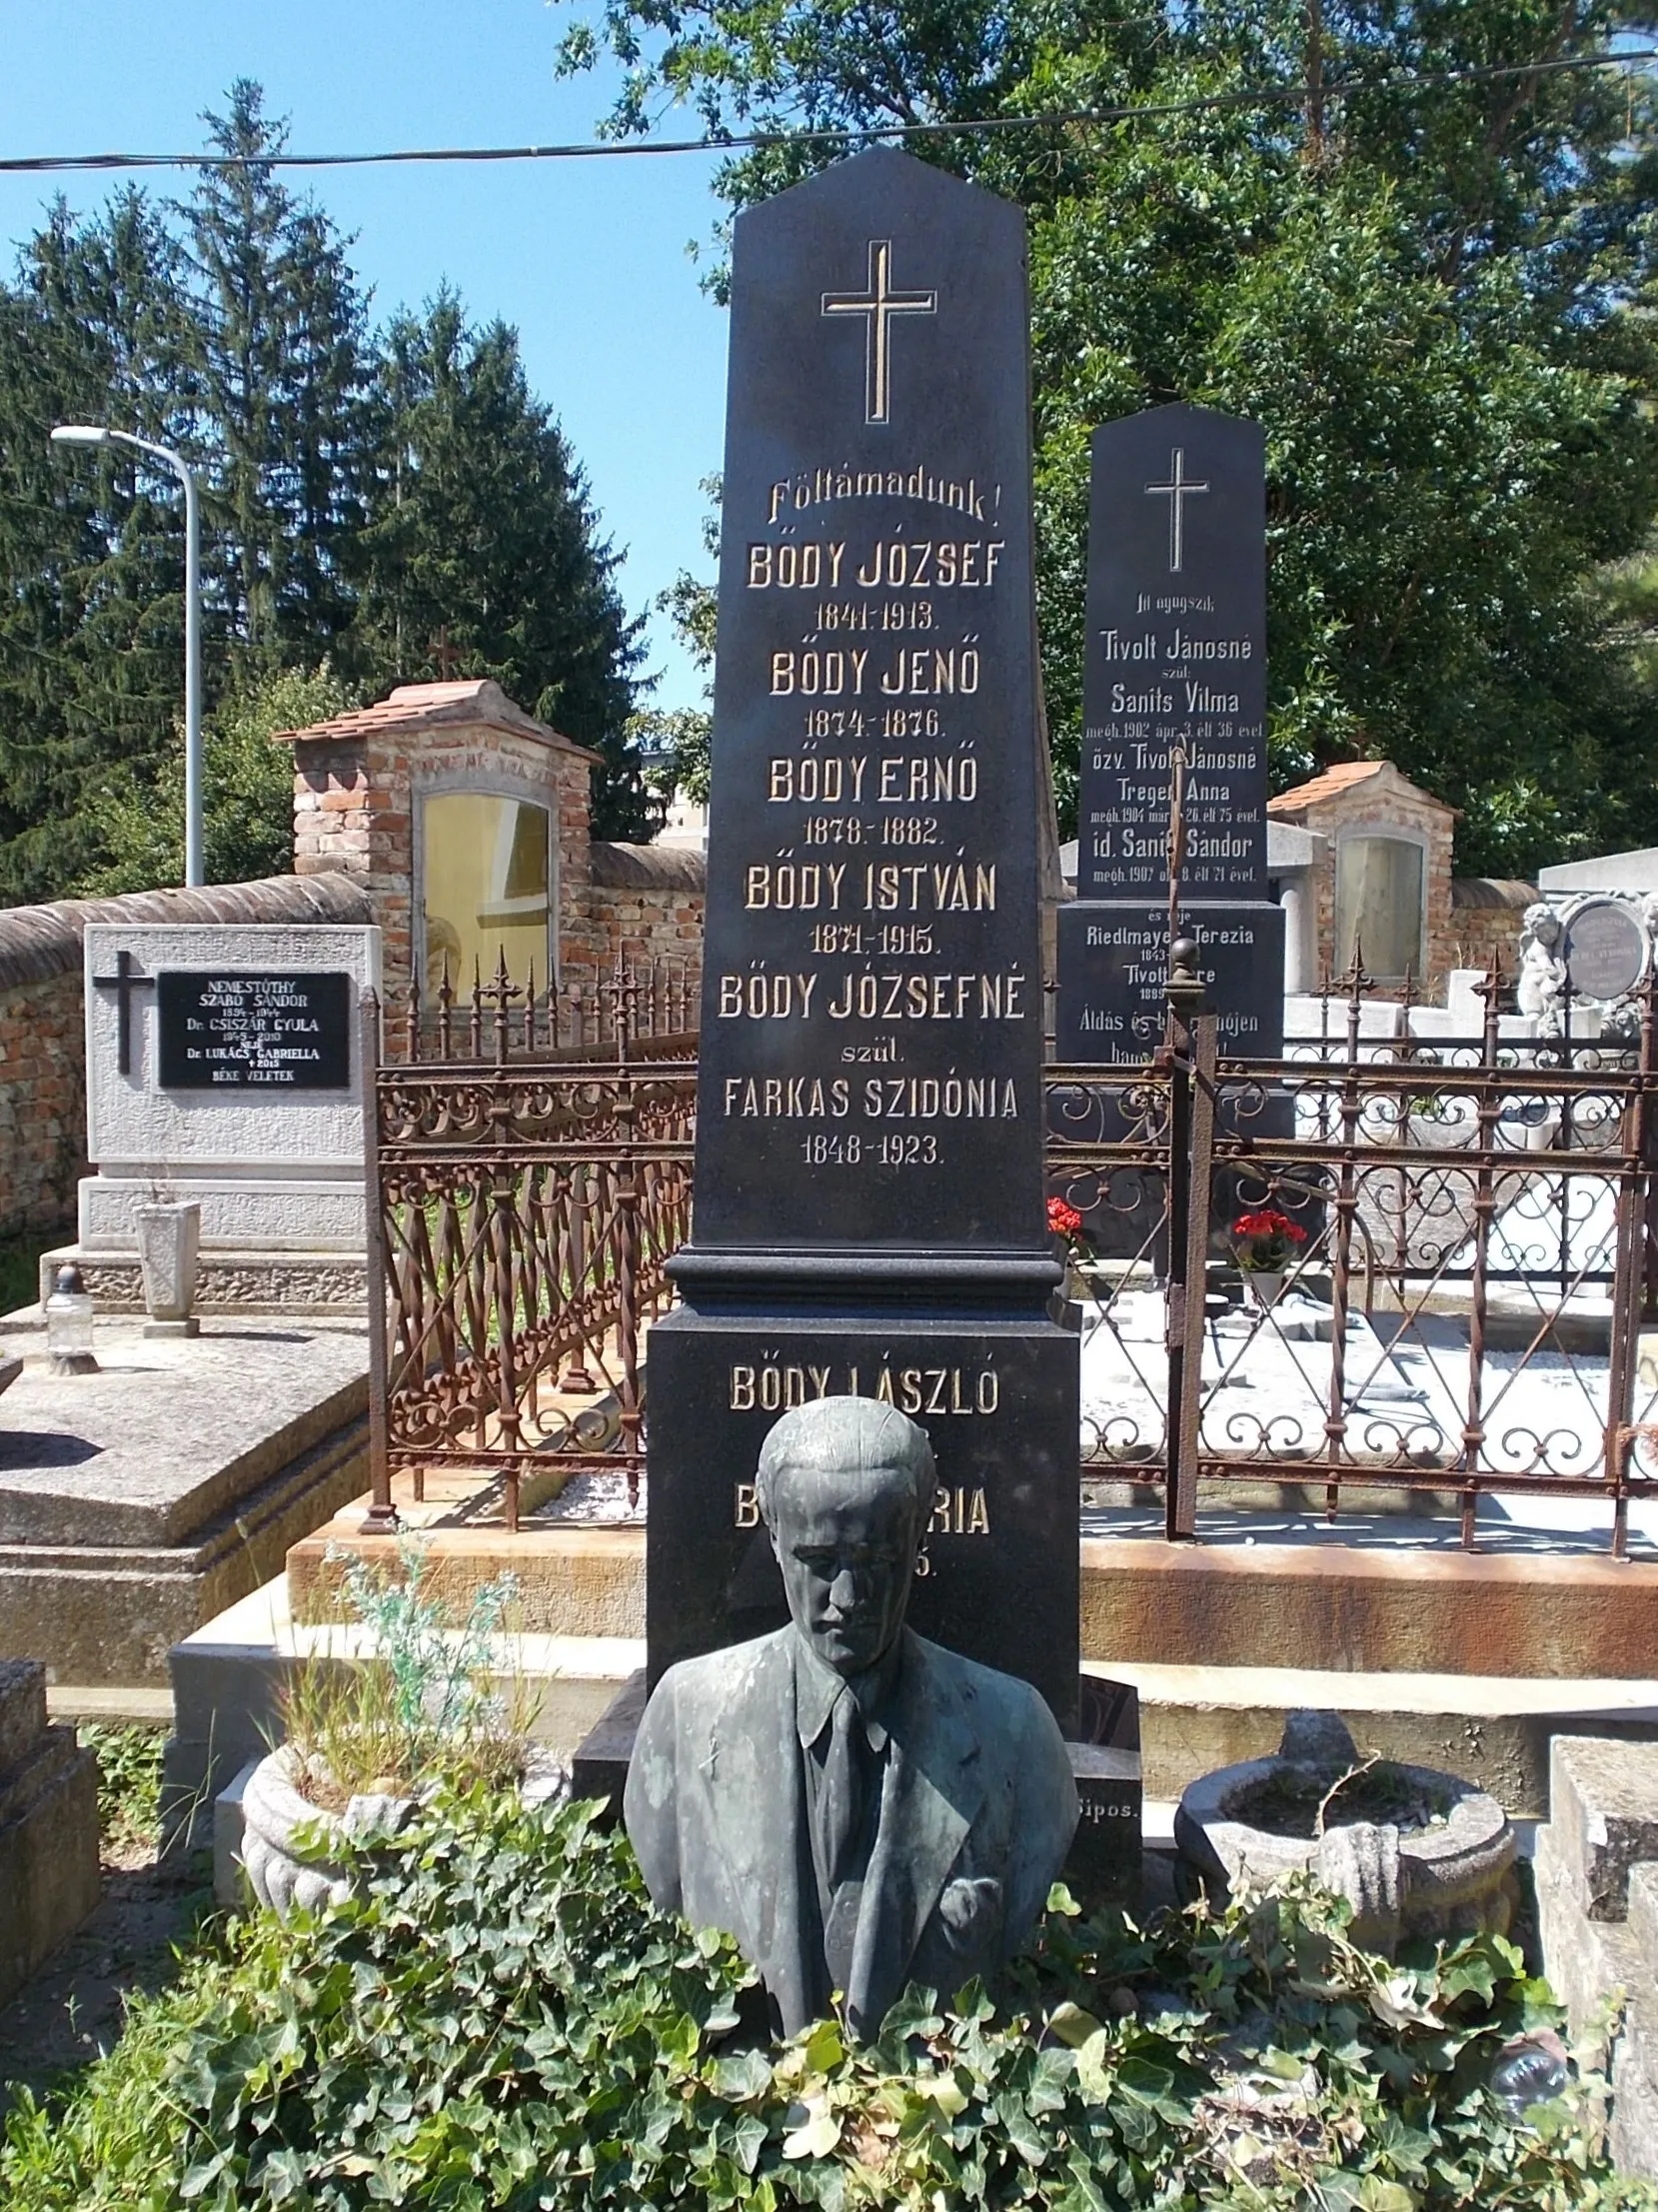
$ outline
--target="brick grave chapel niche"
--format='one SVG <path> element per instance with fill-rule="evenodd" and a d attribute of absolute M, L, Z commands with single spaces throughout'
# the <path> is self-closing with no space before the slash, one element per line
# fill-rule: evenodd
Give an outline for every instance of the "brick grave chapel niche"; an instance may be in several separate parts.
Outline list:
<path fill-rule="evenodd" d="M 402 686 L 383 702 L 277 738 L 293 748 L 295 771 L 295 872 L 301 876 L 343 871 L 364 884 L 383 933 L 383 977 L 389 1012 L 403 1007 L 413 977 L 430 1008 L 446 967 L 457 995 L 469 993 L 476 967 L 489 983 L 504 952 L 511 977 L 521 986 L 533 962 L 538 994 L 554 979 L 563 994 L 595 986 L 620 960 L 639 967 L 666 961 L 693 979 L 700 964 L 704 867 L 700 854 L 590 840 L 590 777 L 598 756 L 526 713 L 493 682 L 473 680 Z"/>

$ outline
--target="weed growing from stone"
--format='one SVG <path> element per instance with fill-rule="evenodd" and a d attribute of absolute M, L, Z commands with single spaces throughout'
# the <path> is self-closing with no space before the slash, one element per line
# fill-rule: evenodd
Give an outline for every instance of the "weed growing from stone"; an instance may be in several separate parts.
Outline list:
<path fill-rule="evenodd" d="M 292 1774 L 304 1793 L 325 1809 L 340 1810 L 357 1793 L 413 1794 L 444 1771 L 500 1783 L 522 1774 L 531 1716 L 520 1693 L 502 1690 L 494 1679 L 495 1644 L 517 1592 L 517 1578 L 507 1571 L 476 1591 L 460 1622 L 429 1588 L 431 1553 L 417 1538 L 405 1537 L 398 1544 L 399 1577 L 381 1574 L 359 1557 L 331 1550 L 329 1557 L 342 1563 L 342 1586 L 368 1649 L 359 1659 L 323 1652 L 298 1665 L 283 1698 L 283 1718 Z"/>

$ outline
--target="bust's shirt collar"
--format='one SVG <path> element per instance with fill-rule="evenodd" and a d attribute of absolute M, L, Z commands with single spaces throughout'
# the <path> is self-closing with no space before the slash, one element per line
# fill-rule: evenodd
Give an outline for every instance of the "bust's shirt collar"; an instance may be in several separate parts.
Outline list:
<path fill-rule="evenodd" d="M 815 1746 L 829 1726 L 832 1711 L 843 1691 L 852 1695 L 859 1707 L 869 1748 L 878 1755 L 885 1748 L 888 1732 L 886 1716 L 894 1692 L 902 1654 L 902 1631 L 877 1664 L 858 1675 L 843 1677 L 819 1659 L 804 1635 L 794 1637 L 797 1727 L 803 1750 Z"/>

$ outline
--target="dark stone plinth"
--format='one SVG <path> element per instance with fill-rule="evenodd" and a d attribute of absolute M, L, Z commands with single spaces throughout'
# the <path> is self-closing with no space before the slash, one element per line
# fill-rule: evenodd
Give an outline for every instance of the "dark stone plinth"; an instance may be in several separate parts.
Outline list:
<path fill-rule="evenodd" d="M 1179 747 L 1185 758 L 1183 894 L 1196 901 L 1260 899 L 1265 892 L 1265 568 L 1264 435 L 1259 425 L 1177 404 L 1102 426 L 1093 435 L 1079 806 L 1078 894 L 1084 901 L 1166 897 L 1171 753 Z"/>
<path fill-rule="evenodd" d="M 1132 1890 L 1139 1884 L 1142 1841 L 1142 1791 L 1140 1754 L 1136 1751 L 1073 1743 L 1067 1745 L 1080 1805 L 1080 1817 L 1062 1878 L 1082 1903 Z"/>
<path fill-rule="evenodd" d="M 573 1754 L 571 1793 L 577 1799 L 602 1798 L 608 1800 L 602 1819 L 606 1827 L 620 1819 L 628 1765 L 648 1697 L 648 1672 L 642 1668 L 633 1673 Z"/>
<path fill-rule="evenodd" d="M 710 1315 L 682 1309 L 655 1325 L 651 1340 L 650 1514 L 647 1603 L 651 1680 L 685 1658 L 782 1627 L 789 1617 L 779 1572 L 755 1502 L 754 1479 L 761 1443 L 782 1412 L 813 1397 L 845 1394 L 887 1399 L 926 1429 L 937 1459 L 938 1501 L 919 1561 L 907 1617 L 915 1631 L 990 1666 L 1021 1676 L 1043 1692 L 1063 1732 L 1074 1730 L 1078 1650 L 1078 1376 L 1075 1338 L 1044 1319 L 855 1317 Z"/>
<path fill-rule="evenodd" d="M 1162 1042 L 1166 1016 L 1168 922 L 1166 905 L 1078 901 L 1056 914 L 1059 986 L 1056 1015 L 1056 1059 L 1071 1064 L 1142 1065 Z M 1273 1059 L 1282 1055 L 1284 916 L 1279 906 L 1266 901 L 1236 905 L 1183 907 L 1180 922 L 1199 946 L 1196 971 L 1204 986 L 1206 1006 L 1217 1014 L 1217 1045 L 1221 1057 Z"/>

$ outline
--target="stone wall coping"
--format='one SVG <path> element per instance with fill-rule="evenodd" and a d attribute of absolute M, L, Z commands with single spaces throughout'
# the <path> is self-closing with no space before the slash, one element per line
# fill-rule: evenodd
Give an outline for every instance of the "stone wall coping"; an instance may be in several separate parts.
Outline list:
<path fill-rule="evenodd" d="M 506 696 L 501 687 L 488 679 L 396 687 L 385 700 L 304 728 L 274 733 L 271 742 L 278 745 L 335 744 L 375 736 L 447 729 L 482 728 L 533 739 L 551 748 L 597 762 L 602 757 L 533 717 Z"/>
<path fill-rule="evenodd" d="M 1539 896 L 1535 887 L 1518 880 L 1452 878 L 1450 885 L 1452 910 L 1480 910 L 1522 912 L 1537 901 Z"/>
<path fill-rule="evenodd" d="M 227 924 L 365 925 L 375 922 L 373 904 L 358 881 L 342 873 L 281 877 L 242 884 L 153 891 L 0 910 L 0 988 L 21 986 L 80 970 L 87 926 Z"/>
<path fill-rule="evenodd" d="M 706 856 L 693 849 L 596 841 L 591 844 L 592 882 L 596 887 L 652 889 L 679 888 L 703 893 L 707 882 Z"/>

